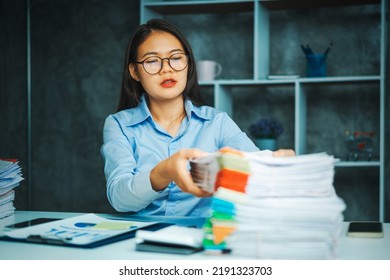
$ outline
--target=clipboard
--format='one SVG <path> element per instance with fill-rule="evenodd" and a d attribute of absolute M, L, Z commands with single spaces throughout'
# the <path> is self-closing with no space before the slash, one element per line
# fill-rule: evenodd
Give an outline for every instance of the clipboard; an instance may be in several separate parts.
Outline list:
<path fill-rule="evenodd" d="M 87 214 L 74 217 L 20 229 L 4 232 L 5 236 L 0 236 L 0 240 L 5 241 L 30 243 L 81 248 L 93 248 L 135 237 L 136 231 L 141 228 L 148 231 L 154 231 L 172 225 L 168 223 L 152 222 L 144 222 L 121 220 L 106 219 L 94 214 Z"/>

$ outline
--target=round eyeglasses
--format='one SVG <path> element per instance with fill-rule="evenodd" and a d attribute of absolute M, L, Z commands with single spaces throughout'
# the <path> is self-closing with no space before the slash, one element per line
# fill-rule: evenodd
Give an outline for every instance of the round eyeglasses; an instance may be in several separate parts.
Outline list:
<path fill-rule="evenodd" d="M 176 53 L 178 54 L 174 54 L 169 57 L 165 58 L 161 58 L 157 56 L 153 56 L 149 57 L 142 61 L 138 62 L 133 62 L 137 64 L 142 64 L 143 67 L 145 71 L 149 74 L 153 75 L 157 74 L 162 70 L 163 66 L 164 60 L 167 60 L 169 65 L 172 69 L 176 71 L 180 71 L 184 70 L 187 66 L 188 65 L 189 55 L 188 55 L 181 53 Z"/>

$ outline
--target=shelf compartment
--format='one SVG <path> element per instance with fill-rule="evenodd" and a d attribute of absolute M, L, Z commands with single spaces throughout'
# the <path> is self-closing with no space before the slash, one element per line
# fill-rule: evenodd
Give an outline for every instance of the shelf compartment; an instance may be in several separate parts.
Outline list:
<path fill-rule="evenodd" d="M 380 220 L 380 201 L 380 194 L 378 186 L 379 184 L 379 168 L 375 166 L 371 167 L 363 167 L 359 168 L 353 167 L 335 168 L 334 184 L 337 195 L 341 197 L 346 203 L 347 207 L 344 213 L 344 218 L 346 221 L 357 220 Z"/>
<path fill-rule="evenodd" d="M 300 45 L 310 45 L 314 53 L 323 53 L 332 41 L 333 45 L 326 59 L 326 76 L 349 76 L 380 75 L 381 55 L 381 38 L 378 33 L 382 28 L 380 24 L 381 20 L 381 6 L 375 3 L 371 5 L 344 6 L 337 9 L 324 7 L 315 9 L 268 10 L 269 22 L 269 66 L 270 74 L 281 74 L 285 73 L 300 74 L 302 78 L 307 76 L 307 61 Z M 267 63 L 266 59 L 258 63 Z M 274 1 L 278 2 L 291 2 L 289 1 Z M 268 41 L 263 40 L 263 44 Z"/>
<path fill-rule="evenodd" d="M 242 130 L 247 133 L 249 137 L 253 139 L 249 132 L 249 126 L 261 118 L 274 118 L 281 122 L 284 127 L 284 131 L 278 140 L 278 147 L 295 149 L 294 136 L 294 128 L 295 114 L 294 107 L 295 105 L 294 84 L 292 83 L 274 85 L 254 83 L 256 84 L 225 85 L 218 84 L 218 99 L 223 99 L 224 103 L 218 108 L 227 112 Z"/>
<path fill-rule="evenodd" d="M 381 130 L 380 117 L 380 113 L 377 109 L 380 104 L 380 82 L 362 81 L 354 83 L 328 83 L 302 84 L 301 93 L 304 97 L 307 104 L 306 127 L 306 152 L 310 153 L 314 152 L 325 151 L 343 160 L 347 160 L 348 151 L 346 139 L 347 137 L 346 132 L 353 133 L 356 131 L 374 131 L 372 158 L 373 163 L 381 157 L 380 148 L 380 136 Z M 328 124 L 338 124 L 331 126 Z"/>
<path fill-rule="evenodd" d="M 163 15 L 163 18 L 173 23 L 174 25 L 179 26 L 181 31 L 186 36 L 192 47 L 195 61 L 206 60 L 212 60 L 221 64 L 222 68 L 222 74 L 217 78 L 224 79 L 229 79 L 234 77 L 236 79 L 252 79 L 254 70 L 253 33 L 253 13 L 228 13 L 223 15 L 219 14 L 202 14 L 180 15 Z M 211 32 L 210 26 L 213 27 Z M 224 24 L 219 23 L 224 22 Z"/>

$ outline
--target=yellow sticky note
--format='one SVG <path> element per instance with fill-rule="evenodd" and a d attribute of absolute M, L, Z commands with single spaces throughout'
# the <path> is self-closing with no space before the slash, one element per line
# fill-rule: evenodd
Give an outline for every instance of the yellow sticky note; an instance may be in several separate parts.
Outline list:
<path fill-rule="evenodd" d="M 102 222 L 98 224 L 97 224 L 93 227 L 94 229 L 111 230 L 122 230 L 129 229 L 132 225 L 132 223 L 130 222 Z"/>

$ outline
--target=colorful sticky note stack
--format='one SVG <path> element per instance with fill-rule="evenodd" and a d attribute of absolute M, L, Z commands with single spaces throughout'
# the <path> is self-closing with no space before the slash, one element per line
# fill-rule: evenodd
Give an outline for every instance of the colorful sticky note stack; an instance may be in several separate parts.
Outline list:
<path fill-rule="evenodd" d="M 226 243 L 226 238 L 230 236 L 235 231 L 237 226 L 236 215 L 237 204 L 245 203 L 246 199 L 244 192 L 240 192 L 223 187 L 218 187 L 216 192 L 214 194 L 211 207 L 212 209 L 212 213 L 210 218 L 208 218 L 204 226 L 205 236 L 203 244 L 205 252 L 208 254 L 221 254 L 231 252 Z"/>
<path fill-rule="evenodd" d="M 241 152 L 227 148 L 221 150 L 216 154 L 201 162 L 199 161 L 191 163 L 191 174 L 197 184 L 207 190 L 214 193 L 212 205 L 212 215 L 207 221 L 204 226 L 205 236 L 203 245 L 206 253 L 213 254 L 220 254 L 228 251 L 226 245 L 225 238 L 235 231 L 236 226 L 235 215 L 236 215 L 235 204 L 245 200 L 245 190 L 250 174 L 251 174 L 249 161 L 244 156 Z M 206 171 L 208 178 L 213 178 L 206 183 L 202 178 L 208 166 L 209 172 Z"/>

